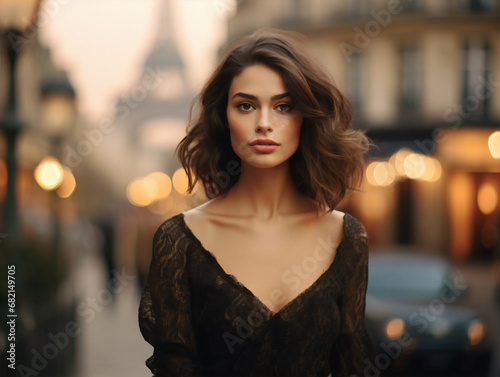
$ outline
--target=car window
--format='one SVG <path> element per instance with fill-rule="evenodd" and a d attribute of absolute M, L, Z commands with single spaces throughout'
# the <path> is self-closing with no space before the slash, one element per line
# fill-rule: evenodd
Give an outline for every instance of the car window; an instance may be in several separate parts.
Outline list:
<path fill-rule="evenodd" d="M 382 258 L 371 261 L 369 267 L 368 293 L 379 299 L 402 302 L 412 302 L 427 301 L 439 295 L 448 270 L 446 264 L 434 261 L 395 258 Z"/>

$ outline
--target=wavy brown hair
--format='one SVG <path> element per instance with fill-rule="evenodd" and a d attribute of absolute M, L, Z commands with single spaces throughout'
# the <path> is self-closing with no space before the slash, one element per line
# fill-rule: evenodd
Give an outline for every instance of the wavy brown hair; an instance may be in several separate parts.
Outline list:
<path fill-rule="evenodd" d="M 250 65 L 262 64 L 280 72 L 295 107 L 301 112 L 303 119 L 298 149 L 290 158 L 290 166 L 293 180 L 299 192 L 315 201 L 320 208 L 332 211 L 350 190 L 354 189 L 361 179 L 363 170 L 363 157 L 369 147 L 369 141 L 363 132 L 352 128 L 352 109 L 347 99 L 337 88 L 321 66 L 307 55 L 303 37 L 299 34 L 268 29 L 259 31 L 242 39 L 226 54 L 205 85 L 193 104 L 187 134 L 179 144 L 176 150 L 180 161 L 188 176 L 189 184 L 188 192 L 192 192 L 196 182 L 201 181 L 208 198 L 213 198 L 226 192 L 235 184 L 239 177 L 241 160 L 232 149 L 226 113 L 229 88 L 233 78 Z M 199 105 L 197 116 L 193 116 L 193 107 Z"/>

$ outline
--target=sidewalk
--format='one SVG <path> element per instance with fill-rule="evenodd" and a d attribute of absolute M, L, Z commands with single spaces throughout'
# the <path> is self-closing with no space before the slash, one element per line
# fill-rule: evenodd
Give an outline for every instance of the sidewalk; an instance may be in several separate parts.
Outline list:
<path fill-rule="evenodd" d="M 115 295 L 115 301 L 106 305 L 97 306 L 101 311 L 92 311 L 88 310 L 78 318 L 83 331 L 77 339 L 77 350 L 78 360 L 75 377 L 143 377 L 151 376 L 149 369 L 145 365 L 145 361 L 152 353 L 152 347 L 146 343 L 139 331 L 137 316 L 139 300 L 139 295 L 135 280 L 130 280 L 123 284 L 123 290 Z M 80 267 L 79 279 L 82 283 L 78 284 L 84 292 L 80 293 L 83 303 L 92 302 L 87 300 L 102 298 L 106 287 L 104 270 L 101 262 L 97 256 L 87 256 Z M 88 303 L 87 309 L 91 307 Z"/>

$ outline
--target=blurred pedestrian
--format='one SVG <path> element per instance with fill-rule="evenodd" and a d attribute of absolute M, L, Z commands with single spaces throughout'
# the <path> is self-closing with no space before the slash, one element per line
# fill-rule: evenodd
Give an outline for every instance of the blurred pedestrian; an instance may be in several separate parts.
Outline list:
<path fill-rule="evenodd" d="M 114 221 L 108 217 L 101 217 L 95 224 L 100 232 L 100 252 L 103 259 L 106 272 L 107 280 L 107 285 L 109 288 L 111 294 L 114 294 L 115 290 L 115 281 L 113 273 L 115 270 L 114 249 L 115 239 L 115 232 Z"/>

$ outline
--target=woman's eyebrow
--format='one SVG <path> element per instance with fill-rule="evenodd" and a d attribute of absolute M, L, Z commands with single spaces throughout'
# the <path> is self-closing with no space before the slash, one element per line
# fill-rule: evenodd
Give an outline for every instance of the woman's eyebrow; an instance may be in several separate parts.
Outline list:
<path fill-rule="evenodd" d="M 241 97 L 248 99 L 254 100 L 258 100 L 258 97 L 254 96 L 254 95 L 242 92 L 238 92 L 232 96 L 232 99 L 238 96 Z M 271 99 L 271 100 L 275 100 L 285 98 L 290 96 L 288 92 L 286 92 L 284 93 L 272 96 Z"/>

